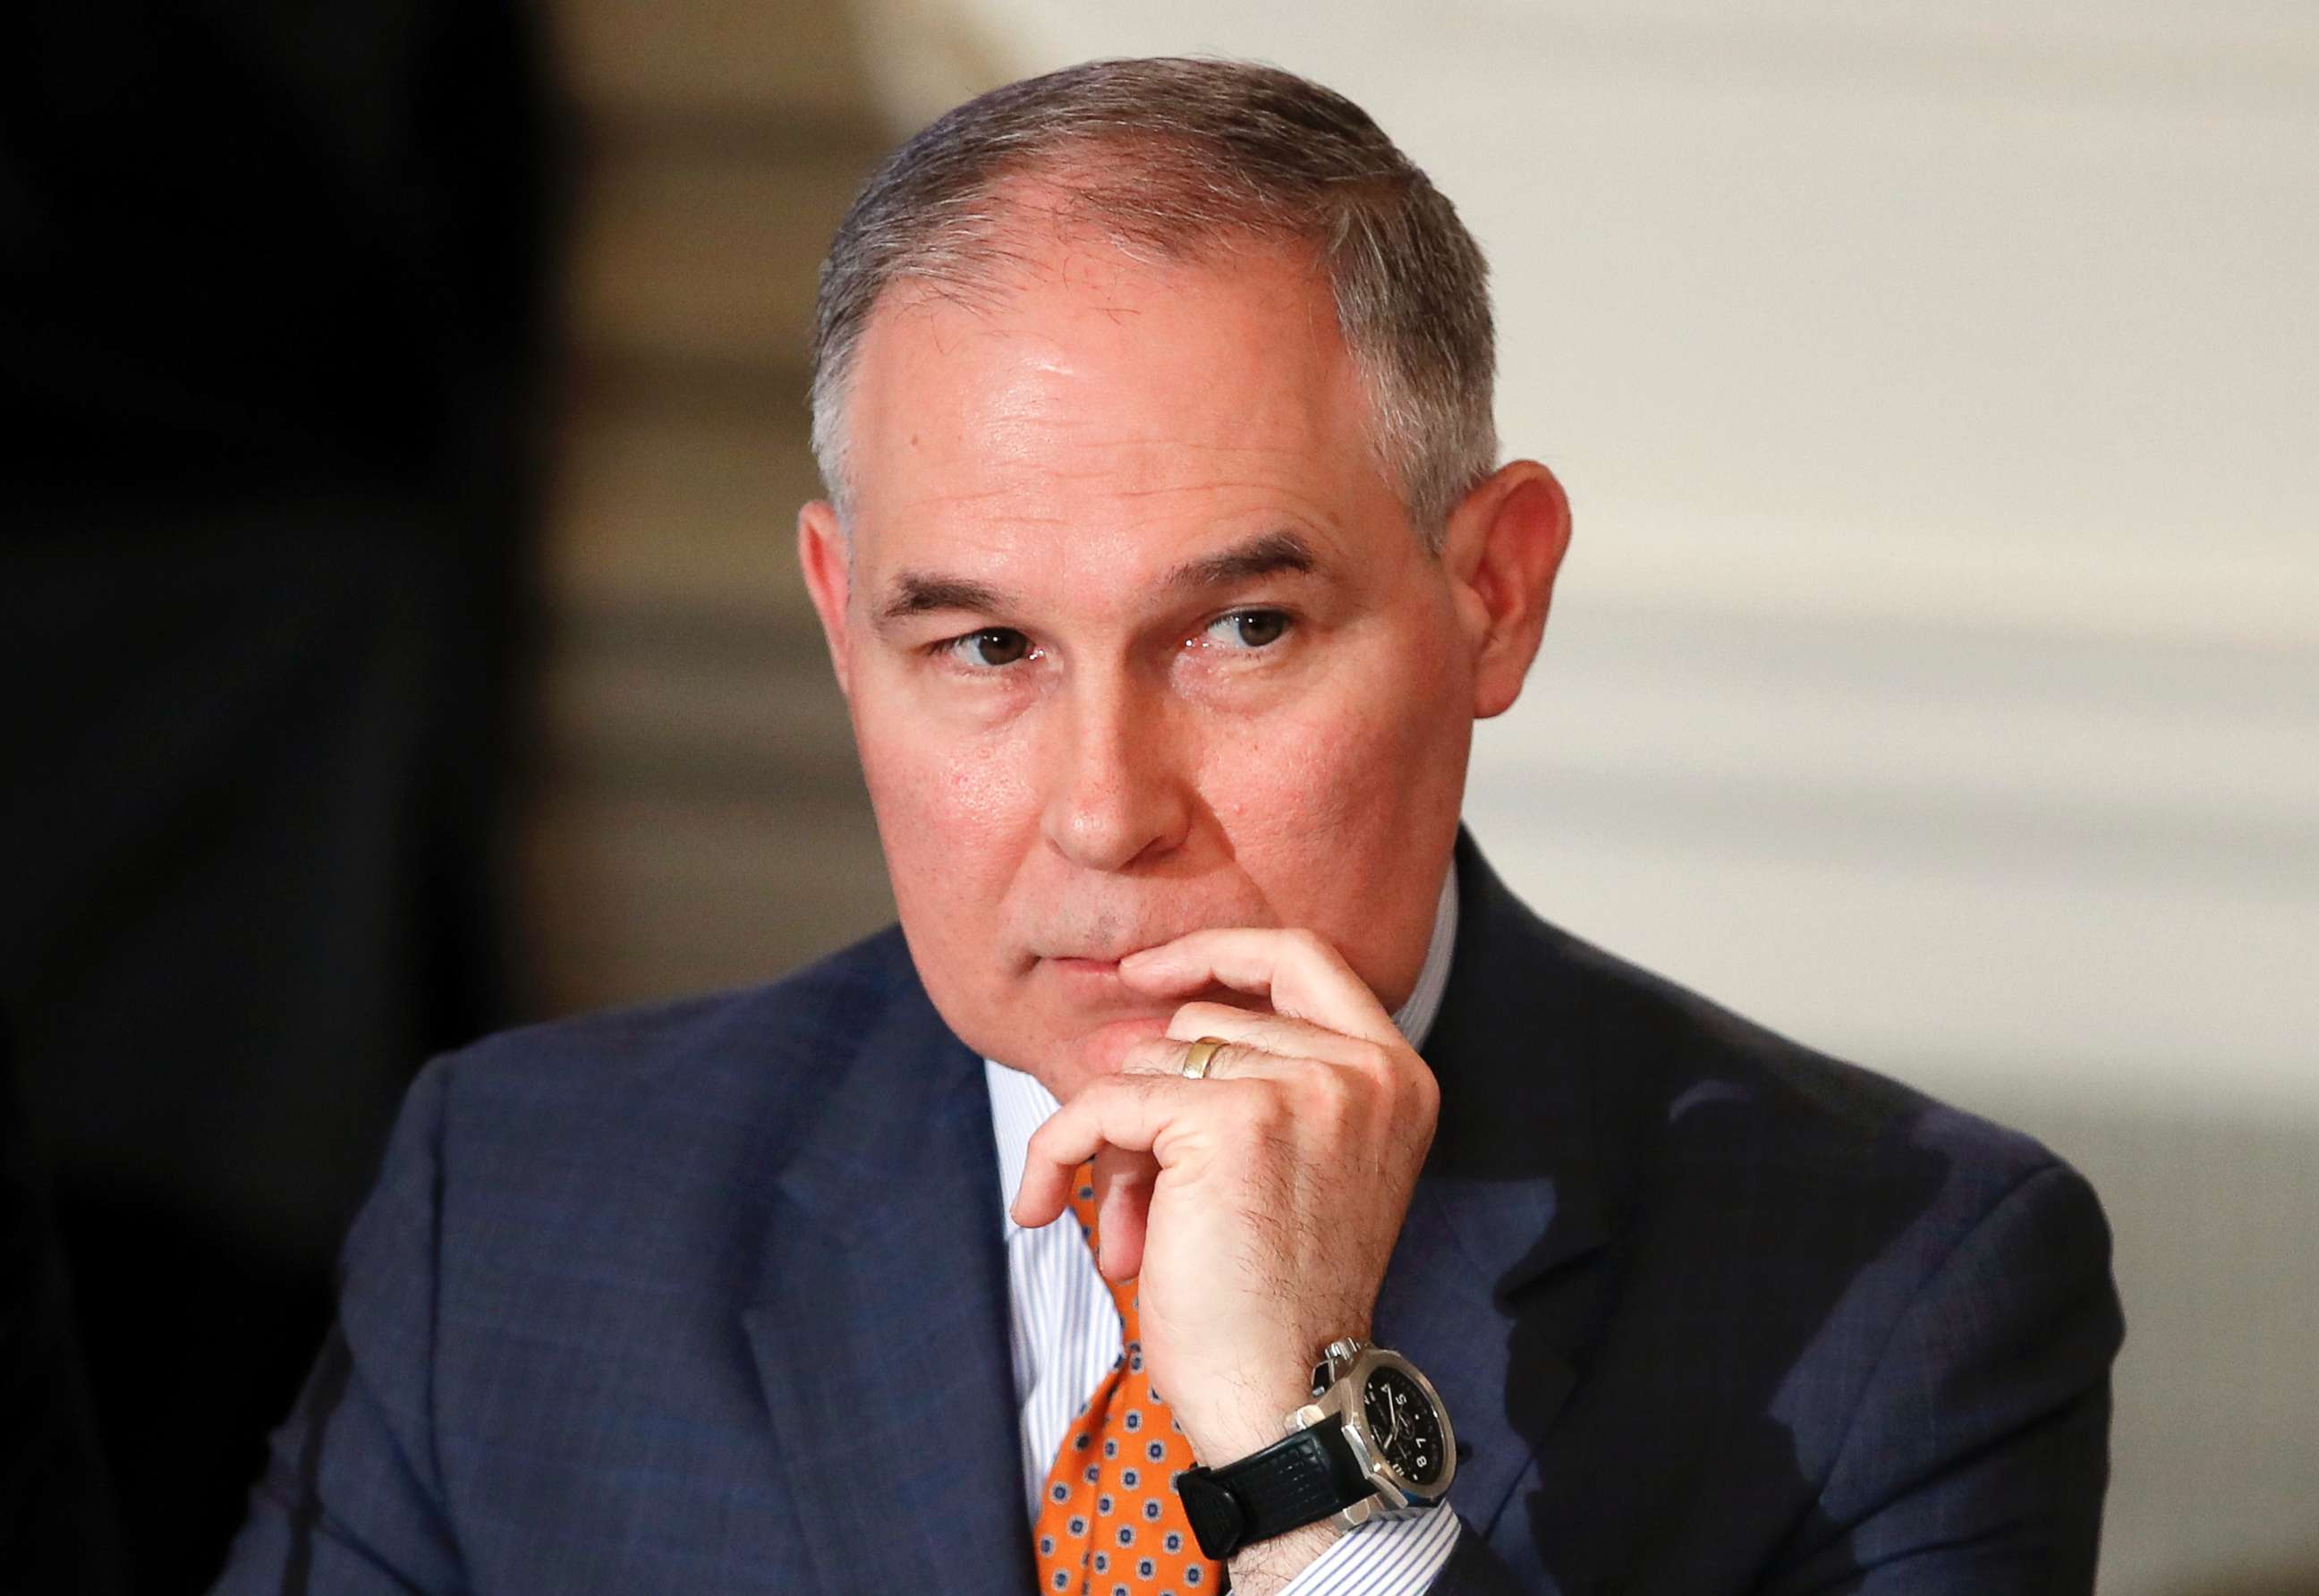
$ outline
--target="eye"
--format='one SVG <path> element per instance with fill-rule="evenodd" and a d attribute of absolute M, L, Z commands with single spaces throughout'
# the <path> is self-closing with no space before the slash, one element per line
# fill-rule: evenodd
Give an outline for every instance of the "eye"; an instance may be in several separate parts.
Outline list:
<path fill-rule="evenodd" d="M 1252 651 L 1267 648 L 1278 641 L 1289 628 L 1291 622 L 1286 613 L 1277 609 L 1252 609 L 1231 611 L 1209 623 L 1204 635 L 1232 649 Z"/>
<path fill-rule="evenodd" d="M 989 627 L 937 644 L 936 650 L 971 671 L 996 671 L 1036 654 L 1026 636 L 1015 628 Z"/>

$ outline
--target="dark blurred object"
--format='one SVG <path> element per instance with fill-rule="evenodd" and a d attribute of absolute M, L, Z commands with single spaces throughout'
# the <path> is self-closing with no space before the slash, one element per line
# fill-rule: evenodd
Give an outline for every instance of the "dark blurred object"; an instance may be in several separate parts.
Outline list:
<path fill-rule="evenodd" d="M 511 1018 L 500 845 L 516 746 L 537 483 L 555 164 L 535 20 L 507 0 L 335 0 L 326 5 L 32 0 L 0 56 L 0 1000 L 17 1021 L 23 1094 L 36 1151 L 50 1168 L 100 1429 L 140 1590 L 196 1589 L 215 1573 L 263 1452 L 329 1320 L 330 1254 L 368 1177 L 399 1090 L 421 1056 Z"/>
<path fill-rule="evenodd" d="M 82 1593 L 98 1596 L 122 1589 L 117 1529 L 90 1420 L 79 1350 L 71 1339 L 68 1287 L 42 1192 L 32 1170 L 16 1099 L 14 1054 L 5 1016 L 0 1014 L 0 1589 Z"/>

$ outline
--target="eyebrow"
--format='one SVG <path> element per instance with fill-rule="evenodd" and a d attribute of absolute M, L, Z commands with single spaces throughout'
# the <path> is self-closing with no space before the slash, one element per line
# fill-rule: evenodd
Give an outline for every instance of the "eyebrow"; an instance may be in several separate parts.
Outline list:
<path fill-rule="evenodd" d="M 1217 587 L 1282 573 L 1307 573 L 1318 568 L 1319 561 L 1311 545 L 1295 532 L 1277 530 L 1261 534 L 1235 546 L 1182 564 L 1160 579 L 1160 587 L 1177 591 Z M 979 581 L 933 573 L 905 571 L 895 579 L 891 597 L 878 609 L 875 618 L 880 626 L 923 614 L 951 611 L 1001 613 L 1016 606 L 1008 591 Z"/>
<path fill-rule="evenodd" d="M 877 611 L 876 621 L 885 624 L 923 614 L 955 610 L 994 612 L 1008 608 L 1008 595 L 989 584 L 961 578 L 905 571 L 895 580 L 893 596 Z"/>
<path fill-rule="evenodd" d="M 1241 544 L 1182 564 L 1162 580 L 1162 585 L 1176 590 L 1208 588 L 1286 573 L 1304 573 L 1313 572 L 1319 563 L 1310 545 L 1297 534 L 1284 529 L 1262 534 Z"/>

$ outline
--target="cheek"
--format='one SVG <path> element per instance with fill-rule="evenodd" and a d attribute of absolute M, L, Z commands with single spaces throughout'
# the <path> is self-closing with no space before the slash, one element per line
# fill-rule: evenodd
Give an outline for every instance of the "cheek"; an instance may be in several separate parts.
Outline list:
<path fill-rule="evenodd" d="M 1232 741 L 1209 761 L 1205 786 L 1209 803 L 1253 872 L 1259 859 L 1270 861 L 1276 886 L 1295 887 L 1284 871 L 1312 870 L 1304 889 L 1326 889 L 1326 881 L 1362 864 L 1368 847 L 1403 834 L 1412 816 L 1433 806 L 1417 773 L 1437 756 L 1424 751 L 1427 739 L 1408 706 L 1363 695 L 1347 695 L 1360 709 L 1328 705 L 1270 721 L 1257 737 Z"/>
<path fill-rule="evenodd" d="M 1247 741 L 1226 744 L 1211 762 L 1214 794 L 1229 794 L 1227 827 L 1280 911 L 1295 905 L 1345 931 L 1374 912 L 1375 893 L 1397 889 L 1455 827 L 1473 723 L 1454 664 L 1432 645 L 1439 631 L 1430 613 L 1413 609 L 1335 656 L 1325 686 L 1286 714 L 1267 718 Z"/>
<path fill-rule="evenodd" d="M 949 898 L 988 875 L 1003 875 L 1029 807 L 1024 764 L 1005 738 L 963 738 L 900 716 L 857 717 L 856 731 L 864 776 L 898 896 L 907 897 L 938 882 Z"/>

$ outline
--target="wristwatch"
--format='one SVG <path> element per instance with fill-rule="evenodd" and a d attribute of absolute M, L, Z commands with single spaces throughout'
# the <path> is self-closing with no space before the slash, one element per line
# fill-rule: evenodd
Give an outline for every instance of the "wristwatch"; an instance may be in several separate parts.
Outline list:
<path fill-rule="evenodd" d="M 1227 1465 L 1188 1469 L 1176 1477 L 1176 1488 L 1205 1555 L 1225 1560 L 1242 1546 L 1335 1515 L 1349 1528 L 1362 1523 L 1381 1508 L 1432 1505 L 1445 1495 L 1455 1472 L 1455 1441 L 1449 1417 L 1430 1381 L 1401 1355 L 1353 1339 L 1331 1342 L 1311 1378 L 1314 1401 L 1288 1415 L 1286 1438 Z"/>

